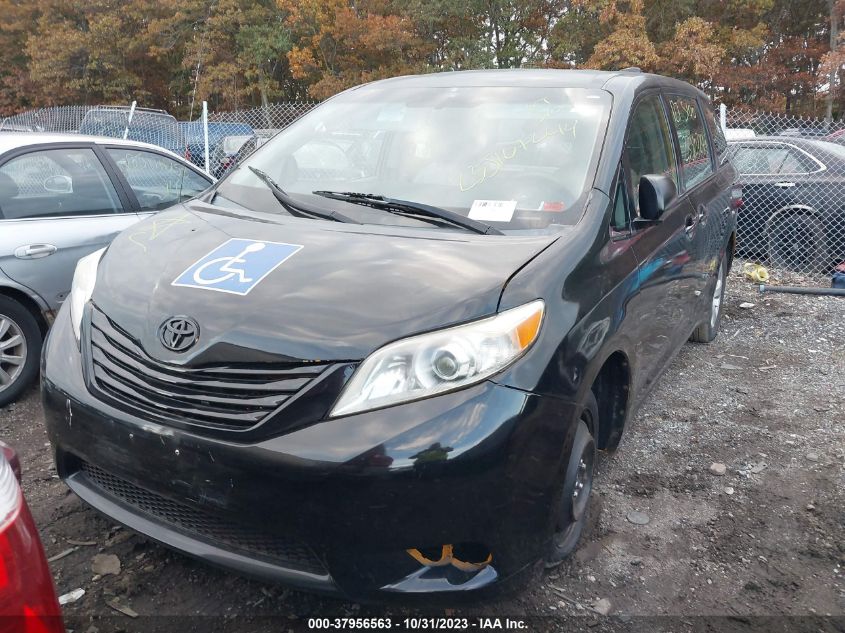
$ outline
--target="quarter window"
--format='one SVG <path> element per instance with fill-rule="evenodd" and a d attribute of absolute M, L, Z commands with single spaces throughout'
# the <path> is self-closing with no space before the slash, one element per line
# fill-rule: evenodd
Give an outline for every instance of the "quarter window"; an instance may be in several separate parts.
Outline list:
<path fill-rule="evenodd" d="M 628 205 L 624 182 L 620 171 L 620 177 L 617 186 L 613 209 L 612 223 L 611 224 L 613 229 L 620 231 L 624 230 L 628 227 L 629 221 Z"/>
<path fill-rule="evenodd" d="M 727 154 L 728 147 L 721 124 L 717 120 L 714 108 L 708 103 L 702 103 L 702 108 L 705 114 L 705 119 L 712 141 L 714 150 L 717 160 L 717 164 L 722 164 Z"/>
<path fill-rule="evenodd" d="M 85 148 L 64 148 L 31 152 L 7 161 L 0 169 L 0 218 L 8 219 L 109 214 L 123 211 L 119 198 L 103 166 L 93 150 Z"/>
<path fill-rule="evenodd" d="M 637 106 L 632 117 L 625 145 L 626 161 L 630 183 L 633 188 L 634 200 L 638 201 L 639 182 L 642 175 L 668 175 L 676 184 L 678 183 L 673 150 L 667 121 L 662 103 L 657 95 L 645 97 Z"/>
<path fill-rule="evenodd" d="M 682 180 L 685 188 L 690 188 L 704 180 L 713 172 L 711 153 L 704 124 L 696 99 L 677 96 L 669 96 L 668 101 L 671 114 L 677 134 L 681 158 Z"/>
<path fill-rule="evenodd" d="M 181 201 L 195 197 L 209 186 L 210 182 L 180 162 L 165 156 L 148 151 L 120 148 L 109 148 L 109 153 L 127 180 L 138 200 L 141 210 L 159 210 Z"/>

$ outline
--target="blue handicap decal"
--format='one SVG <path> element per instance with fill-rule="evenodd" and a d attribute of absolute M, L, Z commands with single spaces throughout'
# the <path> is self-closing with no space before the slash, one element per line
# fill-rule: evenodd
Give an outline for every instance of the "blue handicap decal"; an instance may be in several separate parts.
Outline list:
<path fill-rule="evenodd" d="M 191 287 L 241 295 L 246 295 L 263 279 L 281 264 L 301 249 L 301 245 L 233 238 L 222 244 L 194 263 L 172 282 L 173 286 Z"/>

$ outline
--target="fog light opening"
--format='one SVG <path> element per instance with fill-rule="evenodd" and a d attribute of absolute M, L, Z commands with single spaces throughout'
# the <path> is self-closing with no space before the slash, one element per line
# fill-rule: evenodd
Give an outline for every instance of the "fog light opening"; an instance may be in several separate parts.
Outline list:
<path fill-rule="evenodd" d="M 450 566 L 466 572 L 473 572 L 481 570 L 488 566 L 493 560 L 492 553 L 480 543 L 460 543 L 455 545 L 449 544 L 442 545 L 439 552 L 434 548 L 408 549 L 407 553 L 424 567 L 432 568 Z"/>

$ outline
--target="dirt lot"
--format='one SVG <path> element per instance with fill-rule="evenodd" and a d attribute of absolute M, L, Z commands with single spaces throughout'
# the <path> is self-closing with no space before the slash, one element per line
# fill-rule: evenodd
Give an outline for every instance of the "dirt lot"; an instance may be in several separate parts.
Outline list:
<path fill-rule="evenodd" d="M 646 630 L 745 630 L 763 621 L 767 630 L 845 630 L 845 604 L 845 299 L 756 293 L 756 288 L 733 272 L 722 333 L 712 346 L 686 345 L 627 430 L 619 450 L 601 462 L 593 508 L 593 525 L 573 560 L 539 577 L 522 595 L 450 614 L 525 616 L 540 629 L 555 625 L 632 627 L 638 623 Z M 84 588 L 85 596 L 66 607 L 69 625 L 79 631 L 136 630 L 141 622 L 158 622 L 159 630 L 210 631 L 227 622 L 227 630 L 300 630 L 308 617 L 332 615 L 383 615 L 386 610 L 317 597 L 231 575 L 171 552 L 111 524 L 70 495 L 53 470 L 37 394 L 34 388 L 23 401 L 0 411 L 0 436 L 18 447 L 24 468 L 24 489 L 41 530 L 59 593 Z M 121 563 L 118 575 L 96 576 L 91 566 L 96 554 L 115 554 Z M 108 604 L 113 601 L 141 615 L 137 620 L 118 613 Z M 143 618 L 148 615 L 168 616 L 213 615 L 219 618 Z M 619 617 L 595 621 L 595 607 Z M 647 524 L 631 523 L 632 511 L 646 514 Z M 725 475 L 711 474 L 713 463 L 725 464 Z M 754 616 L 788 616 L 797 618 L 762 620 Z M 717 621 L 694 616 L 729 616 Z M 668 616 L 673 618 L 642 619 L 638 616 Z M 394 617 L 407 612 L 392 607 Z"/>

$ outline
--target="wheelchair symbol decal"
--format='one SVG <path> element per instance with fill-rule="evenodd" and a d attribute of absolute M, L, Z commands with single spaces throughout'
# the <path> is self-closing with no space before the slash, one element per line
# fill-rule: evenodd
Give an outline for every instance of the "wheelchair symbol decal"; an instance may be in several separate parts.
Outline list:
<path fill-rule="evenodd" d="M 200 288 L 233 294 L 246 295 L 263 279 L 285 261 L 301 249 L 301 245 L 233 238 L 222 244 L 194 263 L 172 282 L 173 286 Z"/>

